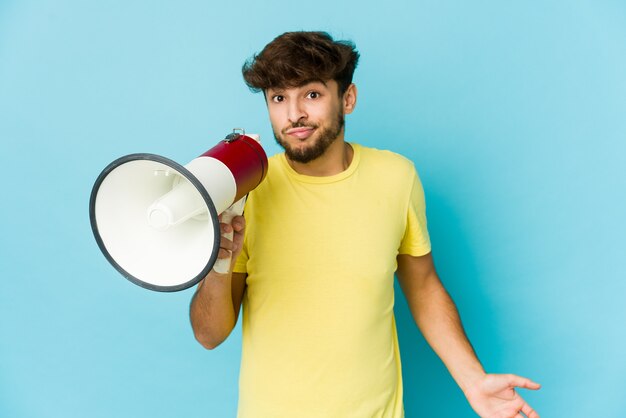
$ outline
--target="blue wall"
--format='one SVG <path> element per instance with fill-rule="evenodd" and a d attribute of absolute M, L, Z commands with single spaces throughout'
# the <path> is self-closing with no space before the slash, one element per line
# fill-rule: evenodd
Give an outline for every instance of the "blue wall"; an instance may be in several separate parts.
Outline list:
<path fill-rule="evenodd" d="M 383 1 L 251 2 L 47 1 L 0 1 L 0 162 L 3 194 L 0 210 L 0 417 L 229 417 L 235 415 L 240 348 L 240 328 L 217 350 L 206 352 L 194 341 L 186 315 L 192 290 L 164 295 L 139 289 L 119 276 L 98 251 L 88 223 L 88 197 L 95 177 L 113 158 L 133 152 L 155 152 L 184 163 L 210 147 L 232 128 L 241 126 L 261 134 L 269 154 L 277 152 L 261 96 L 249 93 L 239 76 L 242 62 L 278 34 L 288 30 L 321 29 L 355 41 L 363 56 L 355 78 L 360 94 L 356 112 L 348 118 L 347 139 L 403 153 L 416 163 L 425 187 L 434 254 L 440 275 L 459 307 L 467 332 L 487 370 L 523 374 L 543 384 L 542 390 L 524 396 L 545 417 L 624 417 L 626 284 L 626 222 L 626 3 L 619 1 Z M 407 417 L 473 417 L 465 399 L 415 327 L 402 296 L 396 306 L 403 358 Z"/>

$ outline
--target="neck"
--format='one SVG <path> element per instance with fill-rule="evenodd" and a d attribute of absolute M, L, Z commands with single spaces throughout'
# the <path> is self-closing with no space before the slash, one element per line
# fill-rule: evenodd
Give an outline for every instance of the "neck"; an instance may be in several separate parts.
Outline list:
<path fill-rule="evenodd" d="M 338 174 L 346 170 L 349 166 L 353 158 L 354 152 L 351 146 L 341 137 L 335 140 L 321 156 L 314 160 L 307 163 L 301 163 L 291 160 L 287 156 L 287 162 L 297 173 L 310 176 L 323 177 Z"/>

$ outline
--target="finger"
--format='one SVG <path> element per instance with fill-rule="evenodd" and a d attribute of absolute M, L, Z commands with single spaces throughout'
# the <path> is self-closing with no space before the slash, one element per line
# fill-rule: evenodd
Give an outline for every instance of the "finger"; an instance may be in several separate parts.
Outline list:
<path fill-rule="evenodd" d="M 531 407 L 526 403 L 523 404 L 521 411 L 529 418 L 539 418 L 539 414 Z"/>
<path fill-rule="evenodd" d="M 535 390 L 540 389 L 541 385 L 527 378 L 511 374 L 510 373 L 507 377 L 509 385 L 512 386 L 529 389 Z"/>
<path fill-rule="evenodd" d="M 235 231 L 238 232 L 242 231 L 245 227 L 245 218 L 242 216 L 235 216 L 232 221 L 232 225 Z"/>
<path fill-rule="evenodd" d="M 221 259 L 226 259 L 230 258 L 232 254 L 231 251 L 227 250 L 221 247 L 218 253 L 218 258 Z"/>
<path fill-rule="evenodd" d="M 221 232 L 224 233 L 229 233 L 233 231 L 233 226 L 229 225 L 231 224 L 221 223 L 220 226 Z"/>
<path fill-rule="evenodd" d="M 230 251 L 231 251 L 234 249 L 234 245 L 233 241 L 228 239 L 229 238 L 222 237 L 220 241 L 220 248 L 223 249 Z"/>

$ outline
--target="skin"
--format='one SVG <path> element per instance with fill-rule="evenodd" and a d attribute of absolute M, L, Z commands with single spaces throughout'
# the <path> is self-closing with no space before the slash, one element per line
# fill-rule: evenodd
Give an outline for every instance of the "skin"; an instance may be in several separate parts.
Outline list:
<path fill-rule="evenodd" d="M 300 173 L 315 176 L 326 176 L 336 174 L 346 169 L 352 159 L 352 151 L 344 142 L 344 115 L 352 112 L 356 104 L 357 89 L 354 85 L 349 86 L 343 96 L 339 98 L 337 82 L 333 80 L 325 82 L 312 82 L 300 87 L 285 89 L 269 89 L 265 92 L 268 111 L 276 140 L 285 150 L 288 161 L 294 170 Z"/>
<path fill-rule="evenodd" d="M 463 329 L 457 308 L 438 277 L 431 254 L 418 257 L 402 254 L 397 257 L 398 267 L 397 276 L 415 322 L 430 345 L 444 363 L 477 414 L 484 418 L 540 417 L 517 392 L 516 388 L 538 390 L 540 385 L 526 378 L 511 374 L 489 374 L 484 371 Z M 357 88 L 351 84 L 344 94 L 340 96 L 335 80 L 315 82 L 298 87 L 279 89 L 268 89 L 265 93 L 269 115 L 276 139 L 286 149 L 287 161 L 297 173 L 312 176 L 330 176 L 344 171 L 350 164 L 353 154 L 352 148 L 344 140 L 344 126 L 338 120 L 353 111 L 356 104 Z M 190 312 L 192 326 L 197 340 L 208 349 L 213 349 L 226 339 L 236 324 L 246 286 L 246 274 L 219 274 L 213 271 L 200 284 L 192 300 Z M 232 242 L 222 236 L 220 259 L 232 256 L 233 264 L 241 250 L 245 225 L 244 217 L 235 217 L 230 225 L 221 223 L 223 232 L 235 231 Z"/>

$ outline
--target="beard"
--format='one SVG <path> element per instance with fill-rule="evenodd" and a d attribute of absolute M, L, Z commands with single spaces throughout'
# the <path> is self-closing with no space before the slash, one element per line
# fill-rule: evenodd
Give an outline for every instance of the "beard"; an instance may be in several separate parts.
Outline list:
<path fill-rule="evenodd" d="M 312 124 L 308 124 L 304 122 L 297 122 L 290 125 L 281 132 L 282 135 L 279 135 L 276 130 L 273 131 L 276 142 L 283 148 L 287 157 L 291 160 L 300 163 L 307 163 L 316 159 L 324 154 L 329 147 L 338 137 L 344 127 L 345 121 L 343 112 L 339 112 L 331 125 L 323 128 L 317 132 L 317 138 L 314 143 L 307 147 L 299 148 L 294 148 L 282 137 L 287 129 L 302 127 L 308 127 L 318 129 L 320 125 Z"/>

